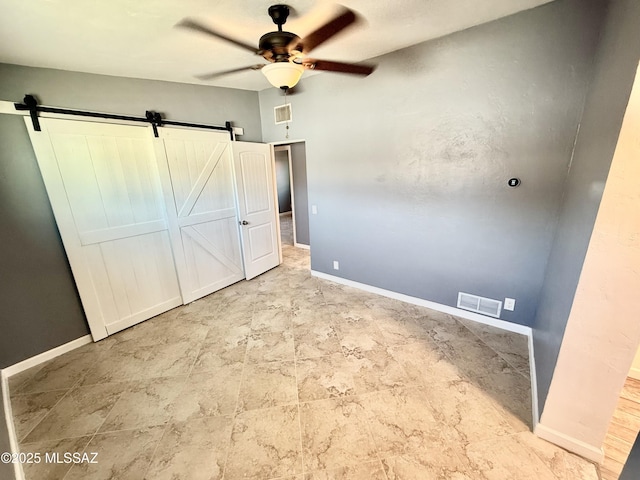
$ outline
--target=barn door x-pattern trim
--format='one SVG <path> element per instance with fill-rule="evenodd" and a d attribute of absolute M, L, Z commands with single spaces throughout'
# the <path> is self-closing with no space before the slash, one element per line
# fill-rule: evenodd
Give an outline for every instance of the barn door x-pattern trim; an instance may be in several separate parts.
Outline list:
<path fill-rule="evenodd" d="M 200 197 L 206 185 L 215 169 L 219 164 L 223 154 L 228 147 L 228 144 L 219 143 L 209 157 L 207 163 L 194 184 L 188 196 L 178 213 L 178 217 L 181 218 L 186 217 L 190 215 L 197 201 Z"/>
<path fill-rule="evenodd" d="M 236 218 L 236 208 L 230 208 L 203 213 L 191 213 L 194 207 L 201 196 L 208 181 L 223 157 L 228 151 L 229 145 L 220 143 L 216 147 L 212 153 L 178 213 L 178 217 L 179 225 L 183 232 L 187 234 L 203 248 L 222 262 L 230 269 L 242 273 L 241 269 L 227 256 L 203 235 L 193 227 L 197 224 L 231 218 Z"/>
<path fill-rule="evenodd" d="M 238 233 L 234 183 L 230 152 L 230 142 L 225 136 L 208 132 L 191 131 L 179 129 L 162 129 L 161 139 L 164 143 L 158 151 L 165 160 L 161 168 L 170 226 L 184 303 L 188 303 L 231 284 L 244 278 L 244 274 Z"/>

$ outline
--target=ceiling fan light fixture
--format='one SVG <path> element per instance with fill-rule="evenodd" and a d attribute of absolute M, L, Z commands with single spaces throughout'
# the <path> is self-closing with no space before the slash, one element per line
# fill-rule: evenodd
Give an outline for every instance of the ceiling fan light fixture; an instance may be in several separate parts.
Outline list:
<path fill-rule="evenodd" d="M 305 69 L 302 65 L 289 62 L 276 62 L 264 66 L 261 70 L 269 82 L 276 88 L 292 88 L 298 83 Z"/>

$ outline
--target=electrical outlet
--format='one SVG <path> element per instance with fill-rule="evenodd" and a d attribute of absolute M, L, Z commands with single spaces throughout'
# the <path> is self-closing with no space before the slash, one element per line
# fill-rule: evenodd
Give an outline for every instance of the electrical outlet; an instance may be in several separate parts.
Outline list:
<path fill-rule="evenodd" d="M 514 311 L 515 307 L 515 299 L 511 298 L 505 298 L 504 303 L 504 310 L 513 311 Z"/>
<path fill-rule="evenodd" d="M 335 270 L 339 270 L 339 262 L 337 261 L 333 261 L 333 269 Z"/>
<path fill-rule="evenodd" d="M 316 205 L 312 205 L 311 208 L 311 213 L 314 215 L 318 214 L 317 213 L 317 207 Z"/>

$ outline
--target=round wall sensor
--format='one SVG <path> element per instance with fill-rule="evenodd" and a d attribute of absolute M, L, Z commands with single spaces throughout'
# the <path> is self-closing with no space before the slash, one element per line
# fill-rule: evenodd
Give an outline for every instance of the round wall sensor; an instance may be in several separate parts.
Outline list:
<path fill-rule="evenodd" d="M 508 180 L 508 185 L 511 187 L 518 187 L 521 183 L 520 179 L 514 177 Z"/>

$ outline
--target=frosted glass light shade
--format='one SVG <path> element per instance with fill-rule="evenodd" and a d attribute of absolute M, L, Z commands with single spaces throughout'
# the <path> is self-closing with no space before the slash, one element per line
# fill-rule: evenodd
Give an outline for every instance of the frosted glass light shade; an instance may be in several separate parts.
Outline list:
<path fill-rule="evenodd" d="M 304 66 L 288 62 L 276 62 L 264 66 L 261 70 L 270 83 L 277 88 L 282 88 L 284 87 L 291 88 L 297 84 L 301 77 L 304 70 Z"/>

